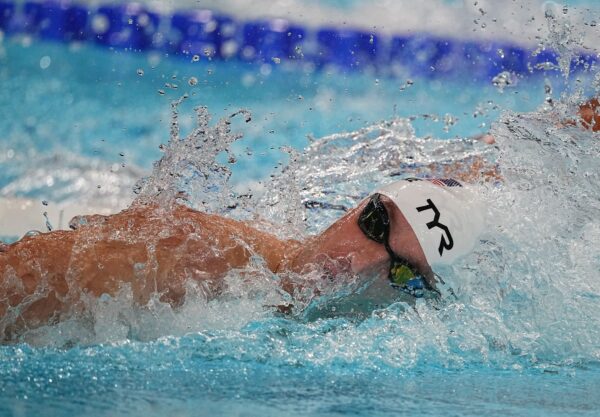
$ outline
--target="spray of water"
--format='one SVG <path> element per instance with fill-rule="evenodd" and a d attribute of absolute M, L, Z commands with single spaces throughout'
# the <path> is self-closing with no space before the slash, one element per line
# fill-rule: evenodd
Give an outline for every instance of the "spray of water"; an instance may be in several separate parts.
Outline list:
<path fill-rule="evenodd" d="M 435 306 L 423 301 L 411 306 L 401 301 L 373 308 L 360 318 L 342 307 L 348 288 L 318 288 L 321 295 L 299 294 L 295 300 L 278 289 L 277 279 L 257 256 L 246 270 L 229 272 L 226 288 L 218 299 L 209 299 L 201 289 L 189 282 L 184 303 L 176 309 L 154 297 L 145 307 L 136 305 L 127 287 L 114 297 L 86 300 L 88 313 L 53 326 L 30 331 L 23 338 L 34 343 L 59 345 L 136 339 L 143 340 L 195 332 L 211 347 L 207 356 L 227 354 L 259 362 L 297 364 L 360 363 L 361 368 L 413 367 L 425 362 L 451 367 L 486 361 L 508 368 L 580 365 L 599 361 L 600 311 L 600 225 L 598 221 L 600 186 L 598 167 L 600 143 L 595 135 L 576 126 L 565 127 L 559 121 L 575 117 L 574 104 L 584 94 L 578 90 L 530 114 L 505 113 L 490 129 L 498 143 L 492 147 L 473 140 L 440 141 L 416 137 L 409 120 L 394 119 L 354 132 L 332 135 L 313 142 L 303 153 L 288 149 L 290 163 L 264 185 L 265 194 L 251 204 L 235 195 L 228 184 L 230 169 L 217 161 L 224 152 L 234 162 L 229 146 L 241 136 L 231 133 L 229 117 L 210 127 L 207 108 L 197 109 L 198 127 L 184 139 L 179 137 L 177 106 L 174 102 L 171 138 L 151 175 L 137 184 L 135 205 L 158 204 L 166 208 L 182 202 L 202 210 L 248 220 L 283 237 L 302 237 L 323 229 L 379 185 L 409 176 L 469 176 L 473 165 L 499 173 L 501 180 L 485 181 L 479 176 L 472 176 L 488 209 L 488 228 L 478 249 L 454 265 L 438 271 L 456 290 L 457 300 Z M 559 68 L 568 75 L 578 34 L 556 22 L 556 15 L 547 14 L 553 35 L 548 44 L 562 53 Z M 283 319 L 270 307 L 293 301 L 305 313 Z M 297 278 L 318 285 L 318 275 Z"/>
<path fill-rule="evenodd" d="M 165 155 L 155 163 L 152 174 L 139 181 L 133 191 L 138 195 L 133 204 L 157 204 L 167 208 L 179 200 L 184 200 L 206 212 L 220 213 L 234 204 L 232 199 L 233 195 L 228 183 L 232 171 L 227 166 L 218 162 L 218 158 L 222 152 L 227 153 L 227 163 L 232 164 L 237 160 L 230 148 L 231 144 L 243 136 L 239 134 L 232 134 L 230 127 L 232 118 L 238 115 L 243 115 L 248 123 L 251 119 L 251 114 L 246 110 L 240 110 L 229 117 L 223 118 L 214 126 L 210 126 L 210 115 L 206 107 L 196 107 L 197 127 L 186 137 L 181 139 L 178 118 L 178 107 L 188 96 L 184 96 L 179 100 L 172 103 L 172 115 L 169 143 L 159 146 Z"/>
<path fill-rule="evenodd" d="M 152 175 L 143 181 L 135 204 L 149 204 L 151 200 L 174 204 L 185 191 L 185 201 L 206 201 L 218 194 L 215 205 L 198 205 L 204 209 L 234 217 L 253 208 L 264 223 L 285 237 L 292 230 L 302 236 L 321 230 L 367 195 L 375 186 L 407 176 L 442 176 L 467 173 L 474 162 L 483 161 L 484 166 L 498 166 L 503 181 L 480 181 L 481 196 L 489 208 L 489 226 L 479 249 L 455 265 L 439 271 L 454 287 L 459 300 L 439 306 L 417 303 L 413 308 L 401 301 L 369 312 L 357 323 L 352 322 L 357 316 L 343 307 L 346 288 L 319 288 L 321 295 L 299 294 L 300 321 L 279 319 L 272 306 L 295 301 L 278 289 L 277 280 L 258 257 L 245 271 L 230 271 L 221 297 L 212 300 L 190 282 L 184 303 L 176 309 L 154 297 L 146 306 L 137 306 L 126 287 L 117 296 L 86 300 L 88 313 L 56 325 L 26 332 L 23 340 L 43 344 L 93 343 L 127 339 L 150 340 L 166 334 L 177 335 L 196 332 L 215 334 L 231 343 L 228 349 L 238 349 L 258 360 L 314 362 L 315 358 L 322 362 L 335 361 L 360 362 L 362 367 L 413 367 L 424 361 L 437 362 L 444 366 L 461 366 L 470 361 L 492 361 L 508 367 L 532 365 L 546 367 L 599 360 L 600 352 L 595 341 L 600 337 L 600 320 L 596 313 L 600 307 L 600 254 L 597 247 L 600 230 L 596 215 L 600 207 L 597 162 L 600 146 L 596 136 L 575 126 L 566 128 L 558 124 L 557 111 L 545 109 L 528 115 L 505 113 L 490 131 L 497 138 L 497 147 L 470 140 L 440 141 L 416 137 L 408 120 L 397 119 L 345 134 L 337 134 L 316 141 L 301 153 L 290 150 L 290 164 L 264 186 L 268 190 L 256 204 L 232 207 L 225 171 L 214 158 L 240 136 L 230 134 L 228 121 L 209 128 L 206 110 L 201 109 L 198 128 L 184 140 L 174 135 Z M 242 336 L 247 326 L 289 333 L 276 351 L 266 349 L 255 339 Z M 304 319 L 335 316 L 337 311 L 341 316 L 300 324 Z M 317 284 L 317 275 L 297 278 Z"/>

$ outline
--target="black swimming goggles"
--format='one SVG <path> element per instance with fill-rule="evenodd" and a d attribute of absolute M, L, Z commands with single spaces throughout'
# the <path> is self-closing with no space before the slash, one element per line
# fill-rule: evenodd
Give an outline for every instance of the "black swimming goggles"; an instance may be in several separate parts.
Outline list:
<path fill-rule="evenodd" d="M 410 263 L 396 254 L 391 248 L 389 244 L 390 223 L 389 219 L 389 215 L 384 205 L 380 200 L 381 195 L 376 193 L 372 196 L 360 215 L 358 220 L 358 224 L 362 232 L 370 239 L 378 243 L 383 244 L 390 257 L 391 262 L 388 277 L 392 287 L 396 288 L 417 298 L 423 297 L 426 290 L 438 294 L 437 290 L 433 288 L 424 276 L 418 273 Z"/>

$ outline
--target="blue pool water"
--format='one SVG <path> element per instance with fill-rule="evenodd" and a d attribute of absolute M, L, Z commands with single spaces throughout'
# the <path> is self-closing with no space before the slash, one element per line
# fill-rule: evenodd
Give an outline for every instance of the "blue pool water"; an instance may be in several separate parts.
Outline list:
<path fill-rule="evenodd" d="M 227 115 L 240 108 L 249 108 L 254 116 L 252 122 L 244 127 L 244 139 L 239 148 L 249 147 L 254 151 L 252 157 L 241 160 L 237 167 L 253 178 L 263 178 L 282 157 L 279 146 L 288 145 L 301 149 L 309 144 L 308 135 L 318 138 L 332 133 L 352 131 L 376 122 L 394 117 L 416 117 L 414 124 L 419 136 L 451 137 L 472 135 L 487 131 L 502 109 L 509 108 L 518 111 L 530 111 L 539 106 L 544 97 L 544 77 L 538 77 L 524 82 L 517 88 L 507 88 L 502 94 L 491 83 L 479 83 L 465 90 L 463 78 L 435 80 L 407 78 L 378 78 L 357 73 L 341 74 L 334 71 L 307 73 L 292 67 L 288 70 L 238 62 L 193 62 L 188 58 L 167 58 L 162 55 L 114 52 L 87 45 L 67 47 L 54 43 L 36 42 L 25 48 L 16 40 L 4 44 L 3 66 L 0 70 L 3 87 L 0 93 L 0 104 L 11 111 L 12 117 L 2 118 L 0 152 L 14 151 L 14 158 L 40 156 L 64 150 L 112 162 L 121 162 L 125 153 L 125 161 L 147 169 L 160 154 L 157 146 L 168 138 L 170 112 L 169 103 L 187 93 L 192 96 L 182 107 L 184 130 L 192 127 L 192 107 L 207 104 L 216 117 Z M 456 120 L 445 133 L 444 117 L 448 113 Z M 563 83 L 557 75 L 551 81 L 558 93 Z M 66 111 L 59 119 L 52 113 L 59 107 Z M 39 63 L 46 56 L 50 65 L 43 70 Z M 198 82 L 193 88 L 188 82 L 194 76 Z M 24 97 L 22 101 L 14 103 L 14 96 Z M 178 89 L 168 88 L 164 84 L 176 85 Z M 4 174 L 0 181 L 8 179 Z"/>
<path fill-rule="evenodd" d="M 552 85 L 555 99 L 564 88 L 561 74 L 528 79 L 500 92 L 491 84 L 473 84 L 460 77 L 445 80 L 381 78 L 353 73 L 304 72 L 296 68 L 264 67 L 238 62 L 197 62 L 155 54 L 121 53 L 88 45 L 72 46 L 5 38 L 0 59 L 0 123 L 0 195 L 52 200 L 71 186 L 55 180 L 32 184 L 30 179 L 51 177 L 73 164 L 124 173 L 123 164 L 135 175 L 147 174 L 169 136 L 170 102 L 188 92 L 190 98 L 179 108 L 182 130 L 189 132 L 194 126 L 192 107 L 203 104 L 218 118 L 245 107 L 253 112 L 252 122 L 234 121 L 234 129 L 245 134 L 234 146 L 238 157 L 232 182 L 241 186 L 256 181 L 271 185 L 269 174 L 281 175 L 276 166 L 288 158 L 279 148 L 287 144 L 299 150 L 311 144 L 307 137 L 340 134 L 340 143 L 381 139 L 387 152 L 376 159 L 405 167 L 407 160 L 395 161 L 396 146 L 429 136 L 451 139 L 493 130 L 503 149 L 496 154 L 509 185 L 485 194 L 496 218 L 482 249 L 446 274 L 457 279 L 459 300 L 438 310 L 424 303 L 413 309 L 399 303 L 360 317 L 342 315 L 319 319 L 278 317 L 249 294 L 208 303 L 194 299 L 176 311 L 158 304 L 146 310 L 132 307 L 125 295 L 95 303 L 92 316 L 43 329 L 28 336 L 27 343 L 0 345 L 0 415 L 104 416 L 223 415 L 258 416 L 300 415 L 421 416 L 600 416 L 600 288 L 598 283 L 600 227 L 597 222 L 598 142 L 592 135 L 574 130 L 561 133 L 551 130 L 557 120 L 551 113 L 534 111 L 544 105 L 545 85 Z M 295 181 L 317 187 L 305 178 L 316 172 L 323 184 L 367 190 L 365 182 L 329 178 L 310 149 Z M 405 124 L 362 132 L 358 130 L 397 117 L 413 117 L 414 138 Z M 359 158 L 350 153 L 346 161 L 353 170 L 361 167 Z M 327 219 L 316 214 L 309 222 L 323 228 Z M 132 196 L 130 183 L 123 180 L 121 192 Z M 454 123 L 443 123 L 447 114 L 458 120 Z M 376 135 L 381 129 L 392 137 Z"/>

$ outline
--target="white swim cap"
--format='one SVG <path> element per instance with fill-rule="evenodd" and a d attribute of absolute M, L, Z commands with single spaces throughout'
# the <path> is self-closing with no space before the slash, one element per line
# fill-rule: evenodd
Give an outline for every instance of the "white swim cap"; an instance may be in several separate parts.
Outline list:
<path fill-rule="evenodd" d="M 387 185 L 376 191 L 392 200 L 411 226 L 418 240 L 430 266 L 452 263 L 455 259 L 468 253 L 473 249 L 484 227 L 483 207 L 476 199 L 477 195 L 472 188 L 452 179 L 406 179 Z"/>

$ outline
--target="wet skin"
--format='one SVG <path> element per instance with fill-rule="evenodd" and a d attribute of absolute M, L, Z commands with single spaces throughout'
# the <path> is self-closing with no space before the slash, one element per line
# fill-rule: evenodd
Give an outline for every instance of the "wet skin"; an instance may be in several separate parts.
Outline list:
<path fill-rule="evenodd" d="M 342 272 L 365 274 L 387 267 L 389 257 L 383 246 L 365 237 L 358 227 L 357 221 L 362 205 L 348 213 L 321 234 L 303 241 L 283 240 L 254 228 L 248 224 L 200 212 L 178 205 L 170 209 L 145 206 L 130 208 L 112 216 L 85 216 L 85 224 L 72 231 L 57 231 L 24 238 L 0 249 L 0 318 L 5 316 L 10 309 L 19 306 L 18 318 L 12 325 L 11 333 L 63 319 L 65 314 L 85 308 L 81 301 L 82 295 L 98 297 L 104 294 L 115 296 L 124 285 L 130 286 L 135 302 L 144 306 L 153 294 L 159 294 L 162 301 L 177 305 L 184 299 L 188 279 L 198 283 L 208 299 L 219 295 L 224 277 L 229 270 L 246 268 L 254 254 L 261 257 L 270 271 L 279 275 L 283 289 L 293 294 L 301 283 L 291 279 L 292 274 L 304 272 L 317 266 L 325 268 L 328 277 L 342 276 Z M 428 270 L 424 255 L 412 230 L 400 212 L 390 201 L 384 200 L 391 218 L 391 246 L 399 255 L 409 259 L 424 272 Z"/>

